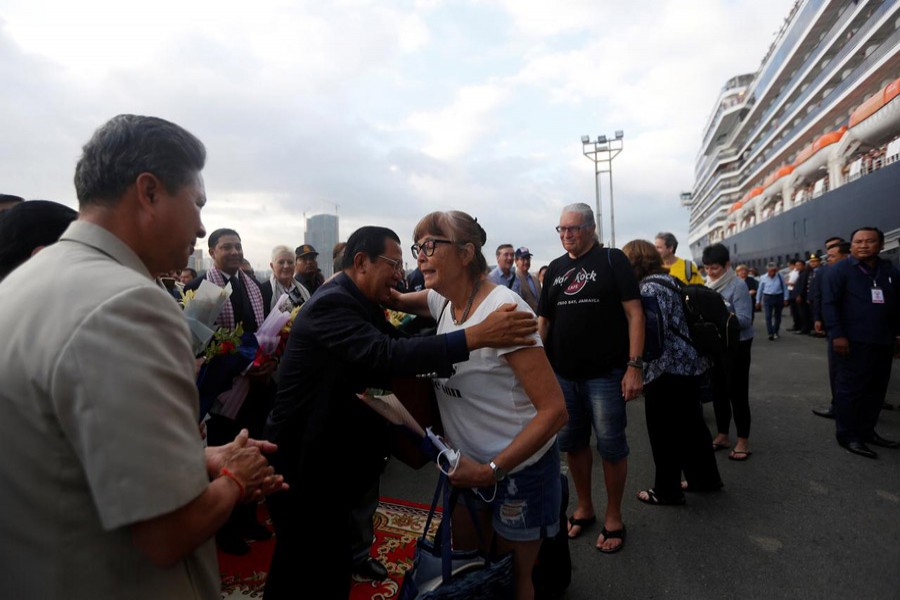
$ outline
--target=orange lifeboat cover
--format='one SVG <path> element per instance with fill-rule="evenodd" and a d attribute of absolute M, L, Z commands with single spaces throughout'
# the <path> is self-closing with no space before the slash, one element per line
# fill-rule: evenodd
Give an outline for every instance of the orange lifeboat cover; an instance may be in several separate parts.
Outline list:
<path fill-rule="evenodd" d="M 846 129 L 843 127 L 839 130 L 827 133 L 819 137 L 813 144 L 813 154 L 814 154 L 823 148 L 839 141 L 843 136 Z"/>
<path fill-rule="evenodd" d="M 814 152 L 814 143 L 810 143 L 802 150 L 798 154 L 793 164 L 793 168 L 798 166 L 810 158 Z"/>
<path fill-rule="evenodd" d="M 884 88 L 884 104 L 887 104 L 896 97 L 900 94 L 900 77 L 894 81 Z"/>
<path fill-rule="evenodd" d="M 854 110 L 849 119 L 849 127 L 852 127 L 864 120 L 879 110 L 885 104 L 884 95 L 885 89 L 882 89 L 867 100 Z"/>

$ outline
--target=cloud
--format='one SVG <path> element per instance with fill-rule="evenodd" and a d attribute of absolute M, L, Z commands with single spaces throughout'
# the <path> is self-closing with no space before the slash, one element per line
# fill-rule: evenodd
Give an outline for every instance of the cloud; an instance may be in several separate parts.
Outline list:
<path fill-rule="evenodd" d="M 470 151 L 478 140 L 492 131 L 492 118 L 495 112 L 501 108 L 508 95 L 508 91 L 500 85 L 489 83 L 484 85 L 468 86 L 459 89 L 450 105 L 434 111 L 416 112 L 410 115 L 407 120 L 408 126 L 425 138 L 424 151 L 432 156 L 444 159 L 457 158 Z"/>
<path fill-rule="evenodd" d="M 755 70 L 791 3 L 787 0 L 731 0 L 698 4 L 682 0 L 630 3 L 575 0 L 554 4 L 532 0 L 478 0 L 456 4 L 440 0 L 303 2 L 283 0 L 252 7 L 227 0 L 189 2 L 161 0 L 139 15 L 110 0 L 92 0 L 66 5 L 50 0 L 8 0 L 0 26 L 0 72 L 9 91 L 0 102 L 8 129 L 0 169 L 7 192 L 74 203 L 72 176 L 81 145 L 109 117 L 122 112 L 159 115 L 185 126 L 205 142 L 209 157 L 204 175 L 210 200 L 203 216 L 208 230 L 228 225 L 241 231 L 247 255 L 256 266 L 267 265 L 272 245 L 302 243 L 304 215 L 338 211 L 342 238 L 364 223 L 390 226 L 406 241 L 419 218 L 430 211 L 457 208 L 473 213 L 488 231 L 488 261 L 501 241 L 531 247 L 536 265 L 562 253 L 554 227 L 562 206 L 580 200 L 594 205 L 594 165 L 581 154 L 580 136 L 625 131 L 625 149 L 614 162 L 617 243 L 668 228 L 686 240 L 688 212 L 678 204 L 678 193 L 690 188 L 701 132 L 723 82 L 735 74 Z M 604 216 L 608 216 L 607 176 L 602 177 Z"/>

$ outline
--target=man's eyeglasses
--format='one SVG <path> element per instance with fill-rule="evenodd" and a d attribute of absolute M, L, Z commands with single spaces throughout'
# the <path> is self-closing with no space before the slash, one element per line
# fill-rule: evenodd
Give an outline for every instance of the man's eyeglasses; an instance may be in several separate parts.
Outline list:
<path fill-rule="evenodd" d="M 438 239 L 431 239 L 419 244 L 412 244 L 411 249 L 414 259 L 418 260 L 418 256 L 420 251 L 428 258 L 434 254 L 437 244 L 453 244 L 454 242 L 450 240 Z"/>
<path fill-rule="evenodd" d="M 571 232 L 574 233 L 579 231 L 589 226 L 586 224 L 580 224 L 582 225 L 570 226 L 556 226 L 555 228 L 558 233 L 563 233 L 563 234 Z"/>
<path fill-rule="evenodd" d="M 382 255 L 378 255 L 378 258 L 384 259 L 386 261 L 391 264 L 392 267 L 395 272 L 402 272 L 403 268 L 402 260 L 397 259 L 393 259 L 389 257 Z"/>

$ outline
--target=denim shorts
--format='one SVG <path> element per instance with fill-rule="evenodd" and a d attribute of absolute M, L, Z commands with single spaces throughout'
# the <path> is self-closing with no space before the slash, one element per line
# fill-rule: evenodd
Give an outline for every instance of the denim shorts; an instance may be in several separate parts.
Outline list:
<path fill-rule="evenodd" d="M 465 500 L 473 503 L 478 512 L 491 511 L 493 531 L 505 539 L 515 542 L 532 541 L 554 536 L 559 532 L 561 505 L 560 457 L 558 444 L 554 443 L 537 462 L 511 474 L 496 485 L 496 496 L 488 503 L 494 488 L 478 488 L 479 495 L 467 494 Z"/>
<path fill-rule="evenodd" d="M 629 452 L 625 431 L 627 424 L 626 403 L 622 395 L 621 384 L 624 374 L 624 369 L 612 369 L 607 376 L 588 380 L 575 381 L 556 376 L 563 393 L 569 417 L 568 421 L 559 434 L 560 451 L 567 452 L 582 449 L 589 446 L 592 426 L 596 439 L 596 447 L 601 457 L 612 462 L 616 462 L 627 457 Z"/>

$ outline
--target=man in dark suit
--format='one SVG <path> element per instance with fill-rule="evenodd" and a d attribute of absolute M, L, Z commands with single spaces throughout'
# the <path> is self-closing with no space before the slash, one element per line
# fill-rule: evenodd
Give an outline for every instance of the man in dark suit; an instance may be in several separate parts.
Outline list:
<path fill-rule="evenodd" d="M 264 302 L 258 283 L 242 270 L 243 254 L 241 239 L 238 233 L 231 229 L 222 228 L 212 232 L 208 238 L 209 253 L 214 263 L 204 276 L 197 278 L 185 285 L 185 291 L 197 289 L 205 278 L 221 288 L 231 283 L 232 294 L 216 321 L 215 326 L 232 329 L 241 324 L 245 333 L 254 333 L 264 320 Z M 241 429 L 247 428 L 253 438 L 261 436 L 266 417 L 273 401 L 275 389 L 271 377 L 276 367 L 273 361 L 258 367 L 251 367 L 247 374 L 250 384 L 250 389 L 235 419 L 212 412 L 207 422 L 208 443 L 219 446 L 225 440 L 233 439 Z M 256 520 L 255 507 L 251 505 L 238 505 L 227 523 L 217 534 L 217 543 L 223 551 L 233 554 L 247 554 L 250 549 L 244 539 L 268 539 L 272 533 Z"/>
<path fill-rule="evenodd" d="M 468 359 L 469 351 L 481 347 L 527 344 L 537 325 L 531 314 L 513 311 L 514 304 L 504 306 L 479 325 L 444 335 L 407 338 L 386 320 L 382 306 L 391 304 L 393 290 L 402 277 L 402 253 L 398 236 L 387 228 L 367 226 L 355 231 L 347 241 L 343 271 L 323 285 L 306 303 L 292 329 L 280 366 L 278 394 L 266 425 L 265 438 L 283 443 L 272 462 L 285 470 L 286 481 L 292 486 L 286 496 L 269 504 L 276 532 L 276 545 L 266 584 L 265 599 L 296 598 L 298 582 L 316 581 L 322 592 L 316 598 L 345 600 L 349 593 L 352 565 L 351 512 L 380 475 L 388 452 L 386 422 L 355 396 L 369 387 L 389 388 L 391 377 L 450 374 L 454 364 Z"/>
<path fill-rule="evenodd" d="M 811 280 L 810 291 L 810 297 L 815 335 L 819 337 L 826 337 L 822 307 L 823 288 L 825 279 L 831 266 L 846 258 L 850 252 L 850 244 L 839 237 L 832 237 L 825 241 L 826 255 L 826 264 L 816 269 L 816 276 Z M 827 407 L 816 408 L 812 409 L 813 413 L 824 418 L 835 419 L 834 409 L 835 369 L 835 363 L 832 345 L 828 342 L 827 347 L 828 370 L 831 396 L 831 400 Z"/>
<path fill-rule="evenodd" d="M 805 260 L 801 259 L 794 260 L 794 267 L 797 273 L 797 277 L 789 294 L 790 308 L 794 323 L 791 332 L 798 334 L 808 334 L 811 328 L 812 324 L 807 322 L 805 309 L 807 296 L 807 287 L 809 272 Z"/>
<path fill-rule="evenodd" d="M 896 345 L 900 335 L 900 271 L 889 261 L 878 258 L 884 242 L 884 234 L 876 227 L 864 227 L 854 231 L 851 240 L 851 257 L 830 267 L 824 281 L 823 304 L 825 327 L 835 356 L 836 376 L 834 395 L 836 423 L 836 436 L 838 443 L 852 453 L 869 458 L 877 458 L 877 454 L 866 445 L 871 444 L 887 448 L 897 448 L 900 443 L 884 439 L 874 431 L 885 398 Z"/>

